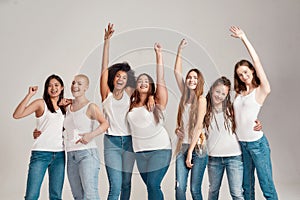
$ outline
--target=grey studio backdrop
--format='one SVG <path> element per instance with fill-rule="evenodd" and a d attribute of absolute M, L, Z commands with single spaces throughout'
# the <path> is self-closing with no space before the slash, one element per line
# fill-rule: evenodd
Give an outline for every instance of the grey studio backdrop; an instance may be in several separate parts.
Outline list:
<path fill-rule="evenodd" d="M 0 44 L 1 88 L 1 154 L 1 167 L 0 176 L 2 181 L 0 189 L 1 199 L 22 199 L 24 195 L 30 151 L 33 140 L 32 131 L 35 126 L 34 115 L 20 120 L 14 120 L 11 115 L 17 105 L 25 95 L 30 85 L 39 85 L 39 90 L 34 98 L 41 98 L 44 81 L 52 73 L 60 75 L 65 83 L 66 96 L 70 97 L 70 84 L 75 73 L 85 73 L 91 78 L 91 86 L 88 93 L 89 98 L 100 106 L 99 85 L 98 87 L 104 29 L 108 22 L 114 23 L 116 31 L 111 42 L 110 62 L 128 61 L 138 73 L 145 71 L 154 75 L 155 56 L 153 49 L 154 42 L 159 41 L 164 46 L 164 58 L 169 96 L 166 125 L 173 143 L 176 139 L 174 132 L 179 94 L 172 70 L 175 60 L 175 55 L 178 44 L 183 37 L 189 41 L 189 45 L 184 49 L 184 75 L 190 67 L 197 67 L 203 72 L 206 82 L 205 91 L 219 75 L 224 75 L 232 79 L 234 63 L 243 58 L 250 59 L 241 41 L 230 37 L 229 29 L 230 25 L 237 25 L 244 29 L 259 55 L 271 84 L 272 91 L 265 103 L 259 117 L 263 124 L 263 129 L 268 138 L 271 146 L 274 178 L 280 199 L 297 200 L 300 195 L 300 174 L 298 149 L 300 124 L 299 119 L 299 73 L 300 1 L 296 0 L 237 1 L 233 0 L 215 1 L 142 1 L 138 0 L 119 1 L 39 0 L 0 0 Z M 174 199 L 175 177 L 175 165 L 173 160 L 161 186 L 167 200 Z M 146 189 L 135 167 L 132 182 L 132 200 L 146 199 Z M 102 199 L 106 199 L 108 191 L 108 183 L 102 156 L 99 178 L 99 191 Z M 224 178 L 219 199 L 230 199 L 227 182 Z M 70 188 L 66 177 L 63 195 L 63 199 L 72 199 Z M 48 199 L 48 180 L 46 175 L 40 199 Z M 208 187 L 207 171 L 203 183 L 203 197 L 207 199 Z M 256 183 L 256 199 L 263 199 L 258 183 Z M 103 155 L 102 135 L 97 140 L 101 154 Z M 192 199 L 188 191 L 188 199 Z"/>

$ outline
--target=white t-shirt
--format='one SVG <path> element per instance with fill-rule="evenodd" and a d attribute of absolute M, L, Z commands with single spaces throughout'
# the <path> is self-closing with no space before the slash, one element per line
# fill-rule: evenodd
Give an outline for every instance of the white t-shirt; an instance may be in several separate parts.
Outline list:
<path fill-rule="evenodd" d="M 44 101 L 44 112 L 41 117 L 36 118 L 36 127 L 38 131 L 39 129 L 42 133 L 37 139 L 36 138 L 32 147 L 32 150 L 41 151 L 50 151 L 55 152 L 64 151 L 63 138 L 63 128 L 64 116 L 61 111 L 60 109 L 56 110 L 56 113 L 51 113 L 48 109 L 46 104 Z"/>
<path fill-rule="evenodd" d="M 221 113 L 215 113 L 213 119 L 212 117 L 209 129 L 207 132 L 208 137 L 207 140 L 208 155 L 210 156 L 219 157 L 225 157 L 241 155 L 241 151 L 239 143 L 235 134 L 232 133 L 231 124 L 229 124 L 228 131 L 225 127 L 225 121 L 224 117 L 223 112 L 219 112 Z"/>
<path fill-rule="evenodd" d="M 182 120 L 184 128 L 183 129 L 184 133 L 183 144 L 190 144 L 189 133 L 189 116 L 191 104 L 186 104 L 184 108 L 185 108 L 183 113 L 182 116 Z"/>
<path fill-rule="evenodd" d="M 86 114 L 88 108 L 91 103 L 90 101 L 89 103 L 77 111 L 73 112 L 70 109 L 70 107 L 67 107 L 66 117 L 64 121 L 64 129 L 65 127 L 64 135 L 64 139 L 66 147 L 67 152 L 71 151 L 87 149 L 93 148 L 97 148 L 97 147 L 95 139 L 94 137 L 88 144 L 76 143 L 82 136 L 79 136 L 79 134 L 88 133 L 93 131 L 95 126 L 99 123 L 95 120 L 91 120 Z"/>
<path fill-rule="evenodd" d="M 255 88 L 252 92 L 245 96 L 239 95 L 235 98 L 233 106 L 234 106 L 235 117 L 236 127 L 236 133 L 238 137 L 239 141 L 245 141 L 247 142 L 256 141 L 262 137 L 264 132 L 260 131 L 254 131 L 253 128 L 256 124 L 255 125 L 255 121 L 258 117 L 259 111 L 260 113 L 261 106 L 256 100 L 255 98 L 256 94 L 256 90 Z"/>
<path fill-rule="evenodd" d="M 133 148 L 135 152 L 164 149 L 171 149 L 171 145 L 169 136 L 166 130 L 163 125 L 163 120 L 156 124 L 154 117 L 153 112 L 149 112 L 144 106 L 142 107 L 138 107 L 134 108 L 128 113 L 127 118 L 128 122 L 132 135 Z"/>
<path fill-rule="evenodd" d="M 116 136 L 126 136 L 130 135 L 128 128 L 126 124 L 126 115 L 129 109 L 130 103 L 130 99 L 126 92 L 124 90 L 122 98 L 120 100 L 116 100 L 113 96 L 114 95 L 110 92 L 107 97 L 103 102 L 103 110 L 105 117 L 108 121 L 109 123 L 109 127 L 107 130 L 106 134 Z"/>

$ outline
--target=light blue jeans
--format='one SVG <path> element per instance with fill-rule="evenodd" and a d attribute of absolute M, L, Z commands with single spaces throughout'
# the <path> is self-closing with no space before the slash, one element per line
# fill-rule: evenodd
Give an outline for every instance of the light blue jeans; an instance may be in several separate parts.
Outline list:
<path fill-rule="evenodd" d="M 36 200 L 39 198 L 41 185 L 45 174 L 48 168 L 49 186 L 49 200 L 57 200 L 62 199 L 62 192 L 64 180 L 65 168 L 65 151 L 59 152 L 37 151 L 32 151 L 29 166 L 27 181 L 27 185 L 26 189 L 25 200 Z"/>
<path fill-rule="evenodd" d="M 98 200 L 100 199 L 98 191 L 98 176 L 100 167 L 99 154 L 98 149 L 94 148 L 90 149 L 74 151 L 67 152 L 67 169 L 68 177 L 73 197 L 76 200 Z"/>
<path fill-rule="evenodd" d="M 272 176 L 272 167 L 270 155 L 270 151 L 269 144 L 265 136 L 256 141 L 252 142 L 244 142 L 240 141 L 242 152 L 244 167 L 244 175 L 243 182 L 244 196 L 245 200 L 255 200 L 255 191 L 254 193 L 255 185 L 255 179 L 254 174 L 255 168 L 258 177 L 259 183 L 263 193 L 264 197 L 269 200 L 277 200 L 278 198 Z"/>
<path fill-rule="evenodd" d="M 131 188 L 131 182 L 132 172 L 135 160 L 135 157 L 132 146 L 132 136 L 112 136 L 105 134 L 104 139 L 104 155 L 106 170 L 108 177 L 110 187 L 109 188 L 108 200 L 118 200 L 120 195 L 120 200 L 129 200 L 130 196 Z"/>
<path fill-rule="evenodd" d="M 190 183 L 190 189 L 192 196 L 193 200 L 202 200 L 202 183 L 205 170 L 207 163 L 208 157 L 206 152 L 202 155 L 196 152 L 199 150 L 194 150 L 192 154 L 192 160 L 193 166 L 191 169 L 187 167 L 185 161 L 186 161 L 187 151 L 189 147 L 189 144 L 183 144 L 180 151 L 177 156 L 176 159 L 176 198 L 178 200 L 184 200 L 186 199 L 186 195 L 187 183 L 189 172 L 191 172 Z"/>
<path fill-rule="evenodd" d="M 231 196 L 233 200 L 244 200 L 242 184 L 243 182 L 243 166 L 242 157 L 240 154 L 239 156 L 221 157 L 215 157 L 209 156 L 208 165 L 209 187 L 209 191 L 208 200 L 217 200 L 219 197 L 219 192 L 224 172 L 226 170 L 227 177 Z"/>
<path fill-rule="evenodd" d="M 146 185 L 148 194 L 148 200 L 162 200 L 164 199 L 162 190 L 161 189 L 161 183 L 169 167 L 170 161 L 171 161 L 172 151 L 171 149 L 163 149 L 161 150 L 146 151 L 138 152 L 137 151 L 136 156 L 137 166 L 143 181 Z"/>

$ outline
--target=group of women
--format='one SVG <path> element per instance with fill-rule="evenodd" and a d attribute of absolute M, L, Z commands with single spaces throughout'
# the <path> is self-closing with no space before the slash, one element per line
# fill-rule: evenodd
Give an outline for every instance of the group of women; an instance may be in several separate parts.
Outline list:
<path fill-rule="evenodd" d="M 142 179 L 146 185 L 149 200 L 164 200 L 161 183 L 169 167 L 172 157 L 172 148 L 168 132 L 164 127 L 168 97 L 168 93 L 164 75 L 164 68 L 161 44 L 155 43 L 154 47 L 156 58 L 156 82 L 150 75 L 143 73 L 136 78 L 128 63 L 116 63 L 109 67 L 109 52 L 110 40 L 114 32 L 113 25 L 109 24 L 105 31 L 100 84 L 103 112 L 93 103 L 86 98 L 85 93 L 89 85 L 89 78 L 81 73 L 75 76 L 71 86 L 73 99 L 64 99 L 64 83 L 58 75 L 51 75 L 45 82 L 43 98 L 28 103 L 37 90 L 37 86 L 30 87 L 28 93 L 15 110 L 13 117 L 19 119 L 34 113 L 37 119 L 37 131 L 33 132 L 35 139 L 30 158 L 25 199 L 38 199 L 42 182 L 47 169 L 49 177 L 49 199 L 61 199 L 64 179 L 65 159 L 65 150 L 67 153 L 67 173 L 74 199 L 100 199 L 98 192 L 99 154 L 95 138 L 104 132 L 104 157 L 109 186 L 108 200 L 130 199 L 132 173 L 135 160 Z M 232 104 L 230 95 L 231 85 L 230 80 L 223 76 L 215 81 L 205 97 L 203 93 L 204 77 L 198 69 L 194 68 L 189 71 L 184 80 L 182 73 L 182 52 L 187 43 L 184 39 L 179 43 L 174 70 L 176 80 L 181 96 L 178 108 L 176 132 L 178 139 L 175 153 L 176 159 L 176 199 L 181 200 L 186 199 L 187 180 L 190 172 L 190 187 L 192 199 L 203 199 L 201 186 L 206 166 L 208 166 L 209 188 L 208 200 L 218 199 L 223 175 L 226 169 L 230 192 L 232 199 L 255 199 L 254 190 L 254 174 L 255 168 L 261 188 L 266 199 L 278 199 L 272 176 L 270 153 L 268 142 L 256 120 L 261 107 L 270 91 L 270 86 L 258 56 L 243 31 L 234 25 L 230 29 L 233 37 L 241 39 L 250 54 L 253 64 L 246 60 L 241 60 L 236 64 L 234 72 L 234 88 L 236 96 Z"/>

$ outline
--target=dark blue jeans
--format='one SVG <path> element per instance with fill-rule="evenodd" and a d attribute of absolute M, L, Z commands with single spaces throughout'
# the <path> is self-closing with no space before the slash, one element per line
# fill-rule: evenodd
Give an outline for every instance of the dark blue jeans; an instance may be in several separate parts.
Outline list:
<path fill-rule="evenodd" d="M 205 170 L 207 163 L 208 157 L 206 153 L 202 155 L 198 154 L 197 151 L 194 150 L 192 154 L 192 158 L 193 166 L 191 169 L 187 167 L 185 162 L 186 160 L 187 152 L 189 145 L 187 144 L 183 144 L 181 149 L 176 158 L 176 197 L 177 200 L 185 200 L 186 198 L 186 193 L 187 183 L 189 172 L 191 172 L 190 181 L 190 188 L 193 200 L 202 200 L 202 183 Z"/>
<path fill-rule="evenodd" d="M 148 194 L 148 200 L 162 200 L 164 199 L 163 194 L 161 188 L 161 183 L 169 167 L 170 161 L 171 161 L 172 151 L 171 149 L 162 149 L 164 150 L 159 150 L 147 151 L 137 152 L 136 155 L 137 166 L 141 176 L 143 180 L 146 185 Z"/>
<path fill-rule="evenodd" d="M 120 200 L 129 200 L 130 198 L 131 186 L 131 182 L 132 172 L 135 160 L 135 157 L 132 146 L 132 136 L 112 136 L 105 134 L 104 139 L 104 155 L 106 170 L 108 177 L 110 187 L 109 188 L 108 200 L 118 200 L 120 195 Z"/>
<path fill-rule="evenodd" d="M 244 196 L 245 200 L 255 200 L 255 191 L 254 193 L 255 185 L 255 181 L 254 172 L 256 168 L 259 183 L 263 193 L 264 197 L 269 200 L 277 200 L 278 198 L 272 176 L 272 167 L 270 155 L 270 151 L 269 144 L 266 137 L 264 136 L 257 141 L 251 142 L 240 142 L 242 152 L 244 168 L 243 181 Z"/>
<path fill-rule="evenodd" d="M 62 192 L 64 180 L 65 170 L 65 151 L 59 152 L 37 151 L 32 151 L 30 161 L 27 180 L 27 185 L 26 189 L 25 200 L 36 200 L 39 198 L 41 185 L 45 174 L 48 168 L 49 186 L 49 200 L 57 200 L 62 199 Z"/>

